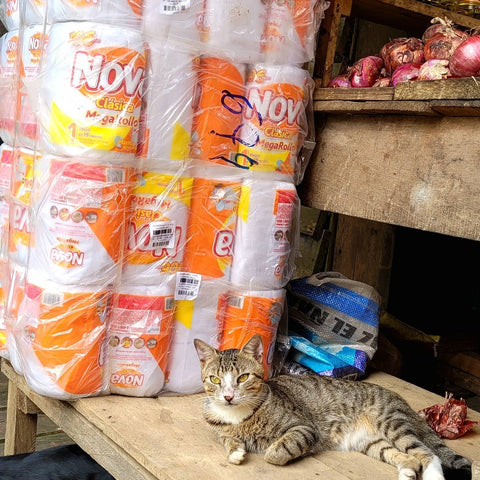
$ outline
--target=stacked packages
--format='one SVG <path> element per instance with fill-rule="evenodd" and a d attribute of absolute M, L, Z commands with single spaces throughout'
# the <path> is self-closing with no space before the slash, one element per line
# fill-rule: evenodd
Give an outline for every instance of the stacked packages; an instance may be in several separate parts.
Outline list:
<path fill-rule="evenodd" d="M 311 106 L 313 81 L 303 66 L 314 59 L 315 38 L 327 2 L 316 0 L 27 0 L 4 3 L 1 15 L 8 32 L 1 38 L 0 102 L 0 135 L 3 141 L 0 166 L 1 284 L 1 352 L 36 392 L 63 400 L 111 393 L 134 396 L 154 396 L 163 392 L 192 393 L 202 390 L 200 370 L 192 339 L 200 338 L 221 349 L 239 348 L 256 332 L 264 338 L 266 372 L 270 371 L 278 324 L 285 305 L 285 287 L 293 273 L 298 236 L 299 201 L 295 187 L 301 181 L 314 141 Z"/>

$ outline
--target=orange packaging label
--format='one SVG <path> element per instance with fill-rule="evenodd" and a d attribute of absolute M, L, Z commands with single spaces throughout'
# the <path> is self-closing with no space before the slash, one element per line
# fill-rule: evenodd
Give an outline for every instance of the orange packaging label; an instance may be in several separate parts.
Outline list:
<path fill-rule="evenodd" d="M 51 291 L 28 283 L 25 290 L 28 306 L 28 311 L 32 320 L 27 333 L 32 345 L 33 350 L 48 374 L 60 388 L 69 393 L 82 395 L 95 393 L 102 389 L 103 383 L 104 346 L 106 334 L 106 322 L 110 295 L 107 291 L 71 293 L 67 292 Z"/>
<path fill-rule="evenodd" d="M 30 205 L 31 193 L 33 186 L 33 177 L 34 161 L 40 158 L 31 150 L 23 149 L 15 149 L 13 153 L 13 181 L 11 191 L 11 196 L 27 205 Z"/>
<path fill-rule="evenodd" d="M 1 146 L 0 167 L 0 190 L 10 193 L 11 182 L 13 163 L 13 148 L 4 144 Z"/>
<path fill-rule="evenodd" d="M 241 183 L 211 179 L 195 178 L 193 184 L 191 209 L 187 231 L 187 241 L 183 269 L 185 271 L 215 278 L 229 277 L 232 258 L 239 199 L 241 190 Z"/>
<path fill-rule="evenodd" d="M 110 357 L 114 362 L 115 369 L 110 375 L 110 384 L 125 388 L 136 388 L 144 386 L 146 371 L 152 370 L 148 367 L 153 361 L 164 373 L 167 365 L 167 358 L 173 324 L 174 300 L 173 295 L 156 297 L 125 294 L 119 294 L 112 315 L 109 326 L 109 335 Z"/>
<path fill-rule="evenodd" d="M 133 191 L 130 207 L 128 230 L 126 263 L 138 265 L 160 262 L 161 273 L 174 273 L 180 269 L 183 250 L 186 239 L 186 228 L 192 193 L 193 179 L 185 177 L 179 178 L 172 175 L 149 172 L 143 172 Z"/>
<path fill-rule="evenodd" d="M 250 71 L 246 89 L 246 96 L 252 108 L 244 110 L 244 124 L 241 135 L 243 141 L 239 144 L 238 153 L 244 156 L 251 163 L 250 170 L 277 172 L 290 175 L 294 173 L 297 159 L 297 155 L 302 139 L 299 135 L 302 129 L 300 123 L 304 117 L 304 87 L 284 82 L 274 83 L 273 79 L 269 77 L 268 70 L 262 69 L 258 70 L 254 69 Z"/>
<path fill-rule="evenodd" d="M 193 105 L 192 147 L 191 152 L 192 157 L 217 163 L 235 163 L 235 155 L 237 151 L 238 131 L 242 123 L 242 113 L 245 101 L 244 73 L 236 66 L 225 60 L 212 57 L 205 57 L 196 61 L 197 81 L 194 94 Z"/>
<path fill-rule="evenodd" d="M 267 378 L 272 360 L 278 326 L 283 311 L 285 298 L 283 291 L 278 297 L 271 297 L 229 293 L 226 300 L 224 316 L 222 324 L 220 350 L 233 349 L 242 348 L 253 335 L 258 334 L 262 337 L 264 348 L 264 354 L 263 361 Z"/>

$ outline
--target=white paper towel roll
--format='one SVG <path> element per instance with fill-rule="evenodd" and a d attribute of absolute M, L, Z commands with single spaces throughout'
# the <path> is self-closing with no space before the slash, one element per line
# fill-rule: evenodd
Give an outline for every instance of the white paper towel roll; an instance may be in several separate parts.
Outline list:
<path fill-rule="evenodd" d="M 309 100 L 310 86 L 313 81 L 307 71 L 294 66 L 284 65 L 259 64 L 251 66 L 248 75 L 245 94 L 252 107 L 243 109 L 243 125 L 240 135 L 242 140 L 239 144 L 238 152 L 251 160 L 250 171 L 269 172 L 272 177 L 292 182 L 298 176 L 299 166 L 298 154 L 308 130 L 306 110 Z"/>
<path fill-rule="evenodd" d="M 264 60 L 261 46 L 267 12 L 265 2 L 257 0 L 205 0 L 205 10 L 200 27 L 202 34 L 202 39 L 205 43 L 205 49 L 208 54 L 225 57 L 235 61 L 247 63 L 254 63 Z"/>
<path fill-rule="evenodd" d="M 25 296 L 20 306 L 16 331 L 17 345 L 22 362 L 25 379 L 31 388 L 38 393 L 63 400 L 67 400 L 106 393 L 108 386 L 108 379 L 106 367 L 106 323 L 110 302 L 111 292 L 107 290 L 73 286 L 68 287 L 49 281 L 41 275 L 33 275 L 29 270 L 25 290 Z"/>
<path fill-rule="evenodd" d="M 43 160 L 45 168 L 36 173 L 36 178 L 43 174 L 43 182 L 38 180 L 33 207 L 35 214 L 33 229 L 34 243 L 30 257 L 30 268 L 44 273 L 47 278 L 65 285 L 106 285 L 114 282 L 119 274 L 122 242 L 125 225 L 126 211 L 132 186 L 132 178 L 130 169 L 105 165 L 97 165 L 45 156 Z"/>
<path fill-rule="evenodd" d="M 300 65 L 314 59 L 315 53 L 316 34 L 318 27 L 319 14 L 318 9 L 318 0 L 295 0 L 291 1 L 267 0 L 268 8 L 267 18 L 262 45 L 266 61 L 285 64 Z"/>
<path fill-rule="evenodd" d="M 163 388 L 173 323 L 174 303 L 174 284 L 168 284 L 157 286 L 134 286 L 122 285 L 115 298 L 108 330 L 109 348 L 110 392 L 126 396 L 149 397 L 158 395 Z"/>
<path fill-rule="evenodd" d="M 149 76 L 147 80 L 148 85 L 143 99 L 142 122 L 142 143 L 139 149 L 140 156 L 144 157 L 142 166 L 146 170 L 158 170 L 171 169 L 175 170 L 182 167 L 182 163 L 188 160 L 191 140 L 192 116 L 192 100 L 195 77 L 193 66 L 193 55 L 176 50 L 157 41 L 151 41 L 149 45 Z"/>
<path fill-rule="evenodd" d="M 141 25 L 141 18 L 142 0 L 48 0 L 47 14 L 49 23 L 72 21 L 98 21 L 115 25 L 123 26 L 138 27 Z"/>
<path fill-rule="evenodd" d="M 200 363 L 193 342 L 194 338 L 199 338 L 214 346 L 218 346 L 219 341 L 218 334 L 218 327 L 226 293 L 228 289 L 228 284 L 218 280 L 200 282 L 197 299 L 191 300 L 177 300 L 176 305 L 174 329 L 167 370 L 167 378 L 165 389 L 171 392 L 186 394 L 202 392 L 203 388 L 200 371 Z M 177 277 L 183 275 L 179 273 Z"/>
<path fill-rule="evenodd" d="M 231 275 L 231 280 L 234 285 L 251 290 L 273 289 L 279 289 L 285 286 L 290 279 L 294 266 L 294 255 L 296 246 L 298 209 L 300 205 L 295 186 L 291 183 L 254 178 L 244 180 L 240 200 Z"/>
<path fill-rule="evenodd" d="M 143 23 L 143 30 L 147 41 L 155 41 L 163 44 L 178 51 L 188 52 L 198 54 L 202 52 L 202 46 L 198 26 L 202 19 L 204 0 L 143 0 L 143 11 L 142 15 Z"/>
<path fill-rule="evenodd" d="M 145 52 L 141 32 L 123 27 L 89 22 L 67 22 L 51 25 L 45 63 L 39 78 L 40 83 L 38 117 L 40 127 L 40 139 L 46 152 L 62 155 L 107 159 L 120 161 L 133 160 L 137 149 L 141 103 L 146 64 Z"/>
<path fill-rule="evenodd" d="M 130 285 L 157 285 L 165 281 L 166 277 L 175 273 L 181 269 L 185 246 L 187 241 L 187 227 L 192 193 L 193 177 L 181 177 L 153 172 L 143 172 L 136 184 L 133 191 L 128 218 L 126 250 L 123 266 L 122 281 Z"/>

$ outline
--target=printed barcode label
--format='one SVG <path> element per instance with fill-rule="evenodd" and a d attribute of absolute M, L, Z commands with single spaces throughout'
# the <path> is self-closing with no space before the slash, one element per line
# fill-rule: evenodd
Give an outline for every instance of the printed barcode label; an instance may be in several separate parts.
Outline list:
<path fill-rule="evenodd" d="M 111 168 L 107 168 L 106 175 L 107 182 L 112 183 L 124 183 L 125 181 L 125 172 L 123 169 Z"/>
<path fill-rule="evenodd" d="M 227 300 L 227 304 L 236 308 L 243 309 L 244 301 L 244 296 L 230 295 L 229 295 Z"/>
<path fill-rule="evenodd" d="M 176 277 L 175 300 L 194 300 L 198 295 L 201 283 L 201 275 L 188 272 L 177 272 Z"/>
<path fill-rule="evenodd" d="M 161 13 L 166 14 L 173 14 L 183 12 L 187 10 L 190 6 L 191 2 L 190 0 L 162 0 L 161 3 Z"/>
<path fill-rule="evenodd" d="M 150 236 L 150 240 L 148 245 L 148 249 L 153 250 L 165 248 L 174 248 L 175 242 L 175 222 L 171 221 L 164 221 L 162 222 L 153 222 L 149 224 Z"/>
<path fill-rule="evenodd" d="M 55 305 L 62 304 L 64 300 L 64 295 L 59 293 L 47 292 L 43 292 L 42 295 L 41 300 L 41 304 L 51 306 Z"/>

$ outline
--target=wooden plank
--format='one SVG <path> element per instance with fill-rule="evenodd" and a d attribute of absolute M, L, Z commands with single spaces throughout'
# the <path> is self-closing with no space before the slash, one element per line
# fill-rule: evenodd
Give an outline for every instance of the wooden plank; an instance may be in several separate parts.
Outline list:
<path fill-rule="evenodd" d="M 396 28 L 401 27 L 408 29 L 409 35 L 415 35 L 420 37 L 423 32 L 430 24 L 430 19 L 437 16 L 443 17 L 447 16 L 457 25 L 469 28 L 478 28 L 480 25 L 480 20 L 452 12 L 414 0 L 355 0 L 352 7 L 351 15 L 356 17 L 365 19 L 377 23 L 391 26 Z"/>
<path fill-rule="evenodd" d="M 126 452 L 109 439 L 98 427 L 92 424 L 76 411 L 72 404 L 55 400 L 33 392 L 26 384 L 24 379 L 17 374 L 8 362 L 2 359 L 2 372 L 23 392 L 54 422 L 75 442 L 113 475 L 118 480 L 155 480 L 154 476 L 143 468 Z M 11 444 L 17 441 L 16 447 L 17 453 L 21 453 L 21 442 L 14 438 L 7 429 L 5 454 L 11 454 L 13 449 L 7 449 L 7 444 Z M 134 424 L 130 423 L 125 435 L 128 436 Z M 121 414 L 128 416 L 128 411 Z"/>
<path fill-rule="evenodd" d="M 474 376 L 480 379 L 480 353 L 475 351 L 469 352 L 460 352 L 450 356 L 447 356 L 444 360 L 451 366 L 457 368 Z"/>
<path fill-rule="evenodd" d="M 313 96 L 314 101 L 336 100 L 351 101 L 390 101 L 394 99 L 394 87 L 356 88 L 324 88 L 317 86 L 314 91 Z"/>
<path fill-rule="evenodd" d="M 315 77 L 321 77 L 320 83 L 325 87 L 332 77 L 332 72 L 335 56 L 336 47 L 340 29 L 340 22 L 342 15 L 348 15 L 350 11 L 352 0 L 335 0 L 330 3 L 330 7 L 325 13 L 325 17 L 321 22 L 318 34 L 317 47 L 317 51 L 315 63 Z"/>
<path fill-rule="evenodd" d="M 334 101 L 318 101 L 314 102 L 314 111 L 326 114 L 336 114 L 340 113 L 347 114 L 366 114 L 370 115 L 391 114 L 401 114 L 429 116 L 438 116 L 453 113 L 458 117 L 458 107 L 453 112 L 453 109 L 444 108 L 432 109 L 430 102 L 423 101 L 344 101 L 332 100 Z M 480 109 L 478 113 L 480 116 Z"/>
<path fill-rule="evenodd" d="M 229 464 L 223 449 L 201 416 L 203 395 L 161 397 L 157 399 L 123 397 L 114 395 L 82 399 L 71 403 L 61 402 L 38 395 L 28 389 L 23 379 L 6 363 L 2 361 L 2 370 L 44 411 L 56 417 L 60 425 L 75 431 L 76 438 L 72 438 L 89 452 L 98 451 L 93 457 L 103 465 L 107 462 L 107 452 L 102 453 L 105 437 L 116 446 L 117 452 L 111 451 L 112 461 L 123 465 L 122 451 L 137 460 L 137 467 L 143 472 L 148 467 L 151 479 L 190 480 L 193 476 L 201 480 L 232 477 L 238 480 L 249 480 L 253 478 L 274 478 L 278 480 L 289 480 L 293 478 L 312 480 L 321 477 L 331 480 L 354 480 L 371 477 L 380 480 L 397 480 L 398 474 L 395 468 L 362 455 L 342 452 L 327 452 L 281 467 L 266 464 L 261 455 L 249 455 L 248 461 L 240 467 Z M 385 374 L 375 373 L 368 377 L 369 381 L 386 385 L 405 396 L 416 410 L 441 401 L 440 397 Z M 478 460 L 480 438 L 475 431 L 468 436 L 457 440 L 450 446 L 460 453 Z M 116 470 L 118 476 L 112 472 L 117 479 L 144 479 L 141 475 Z M 469 410 L 469 419 L 480 419 L 480 414 Z"/>
<path fill-rule="evenodd" d="M 347 216 L 340 215 L 338 219 L 334 256 L 333 270 L 341 273 L 351 279 L 366 283 L 376 289 L 382 299 L 382 306 L 387 307 L 391 268 L 393 259 L 394 237 L 394 227 L 386 223 L 380 223 Z"/>
<path fill-rule="evenodd" d="M 5 440 L 5 445 L 4 449 L 5 455 L 8 455 L 35 451 L 35 446 L 37 419 L 37 414 L 27 414 L 22 412 L 19 407 L 19 399 L 23 393 L 18 389 L 14 383 L 10 381 L 8 388 L 7 413 Z"/>
<path fill-rule="evenodd" d="M 465 372 L 457 368 L 451 366 L 443 362 L 439 362 L 438 369 L 438 374 L 447 379 L 454 384 L 463 388 L 480 396 L 480 378 Z"/>
<path fill-rule="evenodd" d="M 443 80 L 427 81 L 404 82 L 397 84 L 394 89 L 394 100 L 431 100 L 438 99 L 442 100 L 453 99 L 460 99 L 471 100 L 480 99 L 480 77 L 469 77 L 467 78 L 447 79 Z"/>
<path fill-rule="evenodd" d="M 379 116 L 353 115 L 328 115 L 323 127 L 319 127 L 317 134 L 317 148 L 309 163 L 300 191 L 303 205 L 320 209 L 376 221 L 436 232 L 480 241 L 480 211 L 478 201 L 480 197 L 480 172 L 478 168 L 478 119 L 465 117 Z"/>

